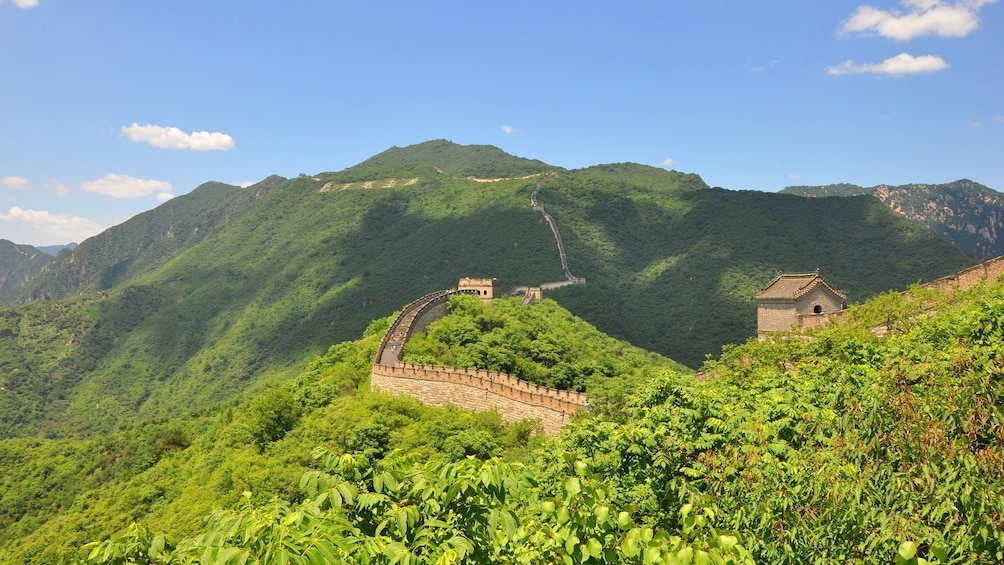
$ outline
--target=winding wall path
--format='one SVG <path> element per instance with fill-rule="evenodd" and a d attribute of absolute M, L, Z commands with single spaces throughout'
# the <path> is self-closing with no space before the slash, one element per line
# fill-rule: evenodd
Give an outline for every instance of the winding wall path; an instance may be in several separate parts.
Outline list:
<path fill-rule="evenodd" d="M 412 396 L 425 404 L 439 407 L 451 405 L 474 411 L 498 410 L 504 421 L 511 422 L 528 419 L 539 420 L 543 432 L 553 436 L 568 422 L 570 415 L 587 404 L 588 398 L 581 393 L 544 387 L 518 379 L 504 373 L 461 368 L 406 364 L 399 361 L 404 344 L 413 332 L 421 330 L 433 320 L 445 315 L 447 301 L 451 295 L 464 291 L 444 290 L 428 294 L 406 305 L 385 333 L 377 350 L 371 372 L 371 389 Z"/>
<path fill-rule="evenodd" d="M 572 274 L 568 265 L 567 255 L 561 238 L 560 231 L 554 218 L 546 212 L 543 205 L 539 203 L 538 196 L 545 181 L 558 177 L 556 173 L 552 173 L 544 178 L 539 179 L 534 190 L 531 195 L 531 203 L 534 209 L 542 213 L 545 220 L 548 224 L 555 238 L 558 248 L 562 269 L 567 281 L 541 284 L 541 288 L 557 288 L 561 286 L 566 286 L 570 284 L 585 284 L 586 279 L 582 277 L 577 277 Z"/>

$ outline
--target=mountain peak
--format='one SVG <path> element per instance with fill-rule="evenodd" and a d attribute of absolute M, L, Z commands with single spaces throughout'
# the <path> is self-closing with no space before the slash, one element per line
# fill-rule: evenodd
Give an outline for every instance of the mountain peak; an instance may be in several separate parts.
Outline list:
<path fill-rule="evenodd" d="M 402 147 L 394 146 L 346 170 L 356 171 L 366 169 L 396 166 L 419 165 L 431 166 L 444 173 L 457 176 L 470 176 L 488 178 L 519 176 L 551 171 L 558 168 L 541 161 L 514 156 L 497 147 L 489 145 L 461 145 L 445 139 L 437 139 Z"/>

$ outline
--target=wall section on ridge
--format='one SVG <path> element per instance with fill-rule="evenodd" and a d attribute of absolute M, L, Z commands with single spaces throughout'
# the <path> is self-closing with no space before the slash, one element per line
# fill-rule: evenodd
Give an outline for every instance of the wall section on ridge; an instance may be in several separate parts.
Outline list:
<path fill-rule="evenodd" d="M 396 367 L 374 365 L 371 378 L 371 390 L 410 396 L 427 405 L 441 407 L 451 405 L 470 411 L 498 411 L 503 420 L 509 423 L 527 419 L 539 421 L 542 429 L 548 436 L 555 436 L 570 419 L 576 409 L 586 406 L 587 398 L 579 392 L 557 391 L 522 381 L 501 373 L 404 364 Z M 518 383 L 515 387 L 510 381 Z"/>

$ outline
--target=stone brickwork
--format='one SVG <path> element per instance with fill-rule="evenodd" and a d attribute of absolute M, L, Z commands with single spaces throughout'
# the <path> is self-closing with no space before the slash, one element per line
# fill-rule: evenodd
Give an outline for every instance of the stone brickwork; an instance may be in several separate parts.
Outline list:
<path fill-rule="evenodd" d="M 1004 255 L 951 275 L 946 276 L 925 284 L 924 287 L 949 292 L 959 289 L 964 290 L 970 288 L 982 281 L 997 281 L 1004 273 Z M 824 326 L 829 323 L 841 323 L 844 314 L 843 310 L 830 312 L 810 313 L 794 312 L 794 308 L 790 308 L 784 305 L 774 304 L 761 304 L 758 310 L 758 327 L 764 327 L 771 324 L 778 324 L 780 319 L 793 314 L 797 316 L 799 327 L 804 330 Z M 874 333 L 884 333 L 885 328 L 880 326 L 872 329 Z M 771 310 L 776 309 L 776 313 Z"/>
<path fill-rule="evenodd" d="M 468 369 L 406 364 L 399 361 L 404 344 L 413 332 L 422 330 L 432 321 L 447 314 L 446 303 L 451 295 L 461 293 L 478 294 L 477 289 L 469 286 L 455 291 L 446 290 L 430 293 L 406 305 L 385 333 L 378 347 L 371 373 L 371 389 L 413 397 L 425 404 L 439 407 L 450 405 L 473 411 L 486 411 L 497 410 L 505 421 L 512 422 L 527 419 L 538 420 L 543 431 L 549 435 L 555 435 L 575 411 L 587 405 L 589 399 L 581 393 L 547 388 L 502 373 Z M 480 279 L 488 282 L 497 279 Z"/>
<path fill-rule="evenodd" d="M 520 380 L 503 373 L 421 365 L 401 364 L 394 367 L 375 365 L 372 372 L 371 389 L 414 397 L 424 404 L 442 407 L 450 405 L 473 411 L 486 411 L 497 410 L 505 422 L 513 422 L 527 419 L 538 420 L 544 432 L 553 436 L 568 422 L 570 417 L 576 410 L 585 406 L 588 399 L 581 393 L 551 389 Z"/>
<path fill-rule="evenodd" d="M 822 315 L 843 311 L 846 296 L 832 287 L 816 272 L 812 273 L 779 275 L 759 292 L 755 296 L 758 305 L 757 318 L 757 331 L 760 338 L 774 332 L 785 331 L 803 325 L 806 321 L 814 327 L 823 321 Z"/>
<path fill-rule="evenodd" d="M 946 276 L 924 285 L 928 288 L 949 291 L 957 289 L 966 290 L 981 281 L 996 281 L 1004 272 L 1004 255 L 962 271 L 954 275 Z"/>
<path fill-rule="evenodd" d="M 498 279 L 496 278 L 472 278 L 466 277 L 461 279 L 458 284 L 458 291 L 472 293 L 478 295 L 485 303 L 502 295 Z"/>

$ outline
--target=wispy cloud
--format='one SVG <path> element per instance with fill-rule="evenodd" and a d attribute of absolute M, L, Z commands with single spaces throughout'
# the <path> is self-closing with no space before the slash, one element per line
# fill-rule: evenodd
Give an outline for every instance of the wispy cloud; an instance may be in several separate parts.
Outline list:
<path fill-rule="evenodd" d="M 100 233 L 104 228 L 95 221 L 83 217 L 71 215 L 56 215 L 48 212 L 20 208 L 15 206 L 9 209 L 7 214 L 0 212 L 0 221 L 17 224 L 19 232 L 24 233 L 26 238 L 22 243 L 30 243 L 34 245 L 41 245 L 79 241 Z"/>
<path fill-rule="evenodd" d="M 30 191 L 32 188 L 30 182 L 26 178 L 15 176 L 7 176 L 3 177 L 0 177 L 0 187 L 5 188 L 22 191 Z"/>
<path fill-rule="evenodd" d="M 977 119 L 973 118 L 971 119 L 970 119 L 968 123 L 969 127 L 974 129 L 978 128 L 982 126 L 982 123 Z"/>
<path fill-rule="evenodd" d="M 674 159 L 670 158 L 665 158 L 660 164 L 661 167 L 669 167 L 673 165 L 674 163 Z"/>
<path fill-rule="evenodd" d="M 50 179 L 42 186 L 47 190 L 53 192 L 56 196 L 61 197 L 68 196 L 71 192 L 71 188 L 70 186 L 55 179 Z"/>
<path fill-rule="evenodd" d="M 514 126 L 506 125 L 502 125 L 501 128 L 503 132 L 507 134 L 511 134 L 519 131 L 519 129 L 512 127 Z"/>
<path fill-rule="evenodd" d="M 866 5 L 860 6 L 840 27 L 839 34 L 858 34 L 872 36 L 880 36 L 900 41 L 908 41 L 914 38 L 929 35 L 935 35 L 943 37 L 964 37 L 979 27 L 978 12 L 984 6 L 996 0 L 960 0 L 953 3 L 936 0 L 902 0 L 905 10 L 894 9 L 884 10 Z"/>
<path fill-rule="evenodd" d="M 840 75 L 870 73 L 897 77 L 907 74 L 926 73 L 940 71 L 949 66 L 940 56 L 926 55 L 915 57 L 906 53 L 902 53 L 876 64 L 863 63 L 859 64 L 855 63 L 851 60 L 827 68 L 827 73 L 831 75 Z"/>
<path fill-rule="evenodd" d="M 122 127 L 121 131 L 132 141 L 143 143 L 162 149 L 187 149 L 199 151 L 212 151 L 216 150 L 227 151 L 235 146 L 233 138 L 229 135 L 219 132 L 200 131 L 187 133 L 175 127 L 166 127 L 155 125 L 140 125 L 135 122 L 129 126 Z"/>
<path fill-rule="evenodd" d="M 38 6 L 40 0 L 12 0 L 12 3 L 18 7 L 24 9 L 28 9 L 33 8 Z"/>
<path fill-rule="evenodd" d="M 122 199 L 129 198 L 139 198 L 149 196 L 156 193 L 159 199 L 163 199 L 163 194 L 170 194 L 172 186 L 168 181 L 146 180 L 122 174 L 110 173 L 100 179 L 92 181 L 84 181 L 80 183 L 82 189 L 86 192 L 96 193 Z"/>

